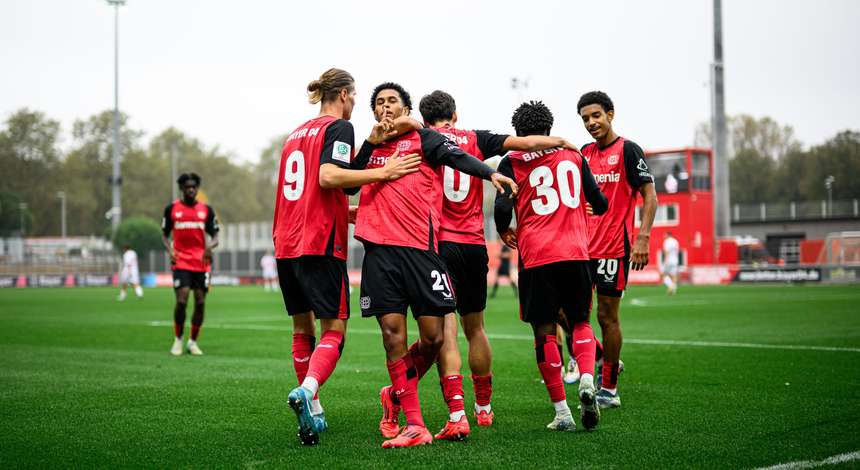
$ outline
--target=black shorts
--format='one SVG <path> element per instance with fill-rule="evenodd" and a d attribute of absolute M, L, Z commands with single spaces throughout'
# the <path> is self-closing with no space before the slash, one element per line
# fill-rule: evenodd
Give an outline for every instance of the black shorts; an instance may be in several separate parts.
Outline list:
<path fill-rule="evenodd" d="M 277 259 L 277 266 L 280 286 L 286 308 L 289 315 L 295 315 L 312 311 L 318 319 L 348 319 L 350 314 L 349 303 L 349 284 L 347 270 L 345 261 L 331 256 L 302 256 L 297 258 L 285 258 Z"/>
<path fill-rule="evenodd" d="M 413 316 L 442 316 L 455 310 L 456 301 L 444 262 L 436 252 L 407 247 L 383 245 L 365 243 L 365 253 L 362 270 L 360 306 L 364 317 L 377 316 L 389 313 L 406 313 L 407 308 L 411 308 Z"/>
<path fill-rule="evenodd" d="M 621 258 L 612 258 L 590 259 L 589 264 L 592 278 L 598 294 L 610 297 L 622 297 L 626 287 L 628 278 L 630 259 L 628 252 Z"/>
<path fill-rule="evenodd" d="M 199 272 L 180 269 L 173 270 L 173 283 L 174 289 L 186 288 L 190 288 L 194 290 L 201 289 L 205 292 L 208 292 L 210 281 L 210 272 Z"/>
<path fill-rule="evenodd" d="M 568 319 L 577 322 L 587 320 L 591 309 L 592 295 L 592 284 L 587 261 L 563 261 L 521 270 L 519 274 L 520 295 L 519 296 L 521 321 L 533 324 L 556 323 L 559 319 L 559 310 L 563 309 Z"/>
<path fill-rule="evenodd" d="M 462 315 L 482 311 L 486 308 L 487 292 L 488 256 L 486 245 L 469 244 L 452 242 L 439 242 L 439 254 L 446 266 L 456 295 L 456 310 Z"/>
<path fill-rule="evenodd" d="M 498 267 L 497 272 L 497 277 L 510 277 L 510 259 L 502 259 Z"/>

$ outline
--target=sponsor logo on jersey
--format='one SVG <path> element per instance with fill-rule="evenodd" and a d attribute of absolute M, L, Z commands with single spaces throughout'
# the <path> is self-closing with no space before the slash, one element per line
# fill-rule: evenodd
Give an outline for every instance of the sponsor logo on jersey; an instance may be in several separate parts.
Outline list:
<path fill-rule="evenodd" d="M 335 141 L 333 146 L 332 155 L 332 159 L 340 162 L 349 163 L 350 159 L 351 149 L 351 145 L 347 143 L 340 141 Z"/>
<path fill-rule="evenodd" d="M 594 174 L 595 181 L 599 184 L 606 183 L 616 183 L 620 181 L 620 173 L 616 172 L 611 172 L 607 174 Z"/>
<path fill-rule="evenodd" d="M 183 212 L 182 211 L 178 211 L 174 213 L 175 218 L 179 218 L 182 217 Z"/>
<path fill-rule="evenodd" d="M 397 149 L 401 151 L 405 151 L 409 149 L 410 147 L 410 142 L 407 140 L 400 140 L 397 145 Z"/>
<path fill-rule="evenodd" d="M 206 215 L 207 214 L 203 211 L 198 211 L 197 214 L 198 218 L 203 219 L 205 219 Z"/>
<path fill-rule="evenodd" d="M 178 230 L 191 229 L 198 229 L 203 230 L 205 227 L 205 223 L 197 221 L 181 221 L 174 224 L 174 229 Z"/>
<path fill-rule="evenodd" d="M 619 156 L 616 154 L 614 154 L 609 156 L 607 161 L 609 165 L 615 165 L 617 164 L 619 160 Z"/>
<path fill-rule="evenodd" d="M 369 309 L 371 305 L 371 299 L 369 296 L 365 296 L 360 298 L 360 308 L 364 310 Z"/>

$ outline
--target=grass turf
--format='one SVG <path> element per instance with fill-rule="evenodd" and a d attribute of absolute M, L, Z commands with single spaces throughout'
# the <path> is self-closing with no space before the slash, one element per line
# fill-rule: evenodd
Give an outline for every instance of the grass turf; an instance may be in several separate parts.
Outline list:
<path fill-rule="evenodd" d="M 145 301 L 116 302 L 114 289 L 0 289 L 0 467 L 12 467 L 333 467 L 629 467 L 736 468 L 768 465 L 797 460 L 815 460 L 860 449 L 860 392 L 860 290 L 855 286 L 729 286 L 725 287 L 683 287 L 679 296 L 666 298 L 660 288 L 632 287 L 622 305 L 622 324 L 626 340 L 622 355 L 628 370 L 621 376 L 622 409 L 605 410 L 596 432 L 556 433 L 543 428 L 554 416 L 535 364 L 530 329 L 518 320 L 516 302 L 507 289 L 489 302 L 486 321 L 494 352 L 494 427 L 478 428 L 472 419 L 472 435 L 467 442 L 437 442 L 424 448 L 380 450 L 378 389 L 388 382 L 380 336 L 374 320 L 360 318 L 353 294 L 353 315 L 343 358 L 321 394 L 330 427 L 317 447 L 300 447 L 295 434 L 295 417 L 286 405 L 286 394 L 296 384 L 290 358 L 290 323 L 278 294 L 268 294 L 257 288 L 214 288 L 208 298 L 206 323 L 199 338 L 204 357 L 171 357 L 172 290 L 147 289 Z M 421 381 L 422 410 L 432 433 L 447 419 L 435 371 Z M 776 345 L 777 349 L 718 345 L 725 342 Z M 796 345 L 854 349 L 835 351 L 782 348 Z M 471 382 L 465 379 L 467 411 L 473 406 Z M 576 406 L 574 387 L 568 386 L 570 404 Z"/>

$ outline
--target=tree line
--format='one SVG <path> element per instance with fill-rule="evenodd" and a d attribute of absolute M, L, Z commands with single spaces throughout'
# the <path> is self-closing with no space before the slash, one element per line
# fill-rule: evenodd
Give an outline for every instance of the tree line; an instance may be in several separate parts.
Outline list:
<path fill-rule="evenodd" d="M 108 235 L 110 222 L 105 216 L 111 205 L 112 141 L 112 111 L 108 110 L 74 122 L 71 131 L 71 144 L 64 149 L 61 145 L 64 136 L 59 122 L 38 111 L 24 108 L 11 114 L 0 129 L 0 237 L 21 232 L 22 225 L 27 236 L 57 236 L 61 231 L 59 191 L 65 192 L 68 235 Z M 275 136 L 261 153 L 256 163 L 241 163 L 215 145 L 208 145 L 171 126 L 146 141 L 143 132 L 129 127 L 127 115 L 121 115 L 120 123 L 123 218 L 141 217 L 159 221 L 164 207 L 170 201 L 174 183 L 171 178 L 171 156 L 175 154 L 178 162 L 177 173 L 193 171 L 203 175 L 202 196 L 215 208 L 222 223 L 270 220 L 272 216 L 280 148 L 285 136 Z M 823 200 L 827 197 L 825 178 L 834 176 L 833 199 L 860 199 L 860 131 L 844 130 L 821 144 L 806 148 L 797 140 L 791 127 L 780 124 L 769 117 L 757 118 L 747 115 L 739 115 L 728 119 L 729 138 L 732 155 L 730 162 L 730 200 L 734 203 Z M 710 147 L 710 126 L 702 123 L 695 132 L 694 145 Z"/>
<path fill-rule="evenodd" d="M 112 110 L 74 121 L 71 131 L 71 145 L 64 150 L 61 144 L 63 136 L 59 122 L 38 111 L 22 109 L 10 115 L 0 130 L 0 167 L 3 175 L 0 179 L 0 236 L 20 233 L 22 223 L 27 236 L 55 236 L 61 234 L 61 202 L 57 192 L 65 192 L 67 232 L 70 236 L 93 235 L 102 236 L 109 233 L 110 221 L 104 216 L 111 206 L 112 142 Z M 177 159 L 177 174 L 194 171 L 202 176 L 201 197 L 214 207 L 222 223 L 268 220 L 272 218 L 275 189 L 282 136 L 273 138 L 256 163 L 237 163 L 234 157 L 220 150 L 217 145 L 209 146 L 175 128 L 168 128 L 146 141 L 143 132 L 129 127 L 127 115 L 120 115 L 122 198 L 123 219 L 142 217 L 160 221 L 164 208 L 171 199 L 175 183 L 171 177 L 171 158 L 174 153 Z"/>

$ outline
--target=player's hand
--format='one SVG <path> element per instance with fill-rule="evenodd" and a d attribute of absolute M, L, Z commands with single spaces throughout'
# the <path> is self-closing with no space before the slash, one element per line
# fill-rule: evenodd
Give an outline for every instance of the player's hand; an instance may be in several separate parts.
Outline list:
<path fill-rule="evenodd" d="M 494 172 L 491 176 L 490 181 L 497 190 L 509 198 L 513 198 L 518 192 L 518 186 L 512 179 L 498 172 Z"/>
<path fill-rule="evenodd" d="M 352 205 L 351 204 L 348 208 L 348 219 L 347 219 L 349 224 L 355 224 L 357 217 L 358 210 L 358 206 Z"/>
<path fill-rule="evenodd" d="M 174 250 L 172 248 L 169 252 L 170 262 L 172 265 L 176 264 L 176 255 Z"/>
<path fill-rule="evenodd" d="M 204 264 L 211 264 L 213 255 L 212 253 L 212 249 L 208 247 L 204 250 L 204 252 L 202 256 L 202 260 Z"/>
<path fill-rule="evenodd" d="M 649 236 L 640 234 L 637 235 L 633 245 L 631 256 L 631 268 L 634 270 L 641 270 L 648 264 L 649 246 Z"/>
<path fill-rule="evenodd" d="M 373 145 L 378 145 L 385 141 L 394 128 L 394 121 L 390 118 L 385 118 L 373 125 L 373 127 L 370 134 L 366 140 Z"/>
<path fill-rule="evenodd" d="M 402 156 L 399 155 L 399 150 L 396 150 L 394 154 L 388 159 L 382 169 L 385 181 L 395 180 L 412 173 L 419 171 L 418 167 L 422 161 L 422 157 L 415 153 Z"/>
<path fill-rule="evenodd" d="M 561 141 L 562 142 L 560 146 L 565 149 L 572 150 L 577 151 L 575 152 L 580 152 L 580 150 L 577 146 L 562 138 Z"/>
<path fill-rule="evenodd" d="M 593 209 L 590 203 L 586 202 L 585 205 L 585 209 L 586 213 L 588 216 L 592 216 L 593 214 Z"/>
<path fill-rule="evenodd" d="M 510 228 L 500 235 L 501 240 L 511 249 L 518 249 L 516 232 Z"/>

